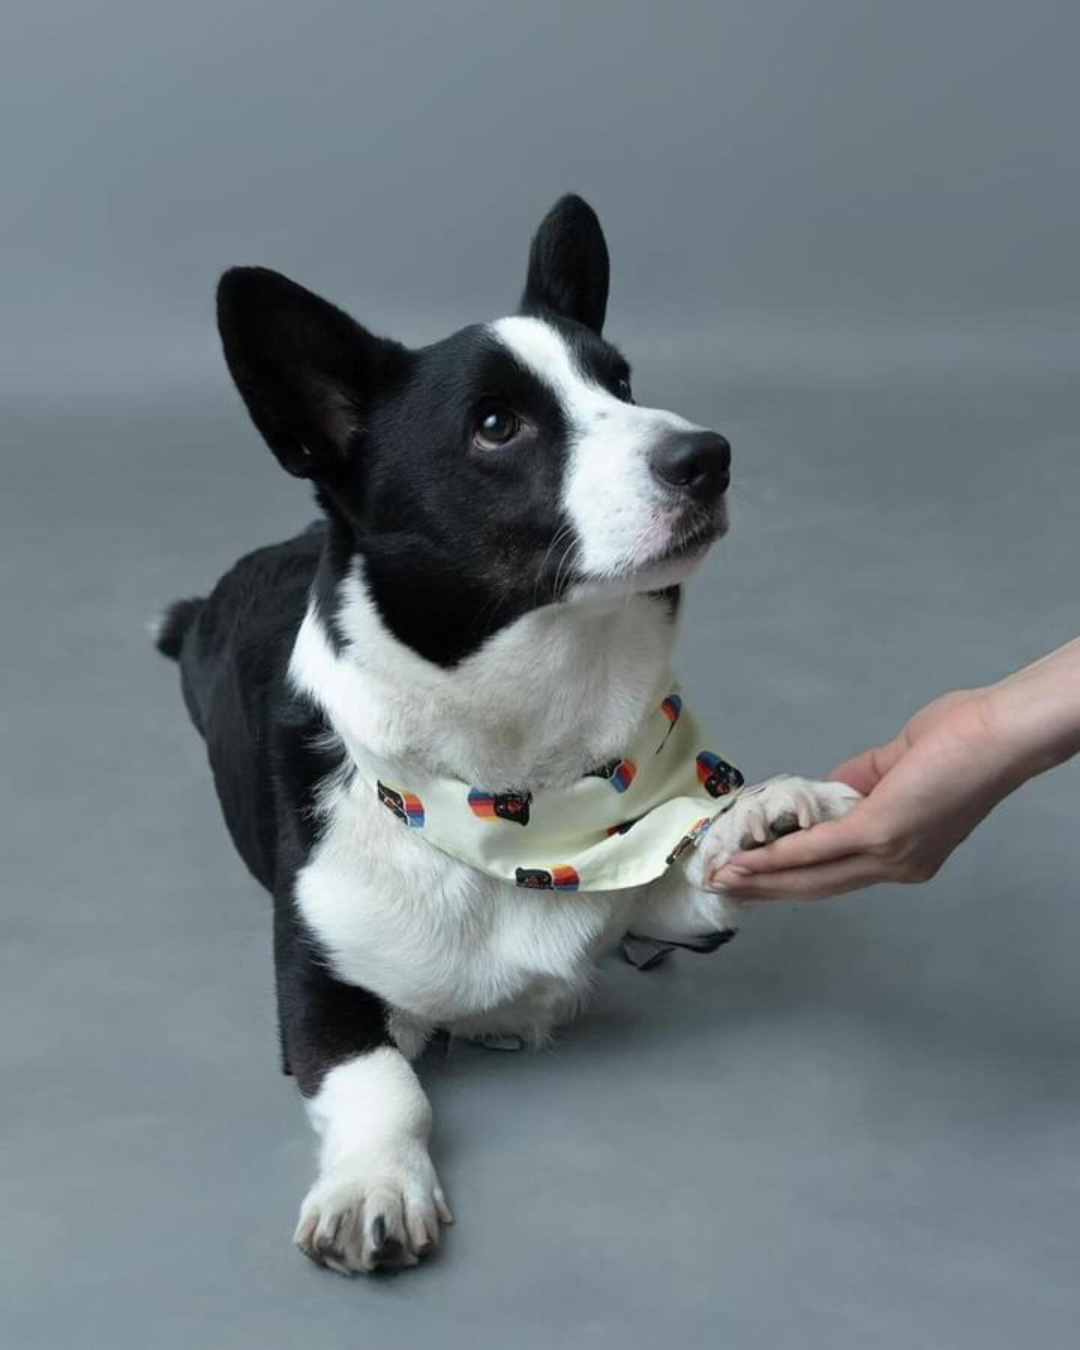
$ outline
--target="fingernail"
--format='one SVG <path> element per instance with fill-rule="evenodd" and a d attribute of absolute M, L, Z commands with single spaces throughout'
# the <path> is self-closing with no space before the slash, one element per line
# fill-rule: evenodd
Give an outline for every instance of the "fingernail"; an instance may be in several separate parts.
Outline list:
<path fill-rule="evenodd" d="M 730 862 L 724 866 L 724 870 L 743 876 L 747 876 L 752 875 L 752 869 L 735 863 Z"/>

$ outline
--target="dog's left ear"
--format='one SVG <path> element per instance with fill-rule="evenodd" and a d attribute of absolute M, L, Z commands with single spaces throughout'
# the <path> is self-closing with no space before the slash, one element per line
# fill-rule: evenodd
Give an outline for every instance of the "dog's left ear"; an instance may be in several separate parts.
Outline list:
<path fill-rule="evenodd" d="M 609 255 L 601 226 L 593 209 L 579 196 L 569 194 L 558 200 L 541 223 L 531 245 L 526 286 L 520 305 L 523 314 L 548 313 L 578 321 L 599 334 L 604 324 L 609 286 Z"/>
<path fill-rule="evenodd" d="M 218 323 L 227 364 L 254 423 L 283 467 L 294 476 L 327 482 L 340 472 L 361 442 L 364 414 L 374 394 L 396 378 L 407 360 L 406 350 L 397 343 L 376 337 L 335 306 L 278 273 L 259 267 L 236 267 L 223 274 L 217 292 Z"/>

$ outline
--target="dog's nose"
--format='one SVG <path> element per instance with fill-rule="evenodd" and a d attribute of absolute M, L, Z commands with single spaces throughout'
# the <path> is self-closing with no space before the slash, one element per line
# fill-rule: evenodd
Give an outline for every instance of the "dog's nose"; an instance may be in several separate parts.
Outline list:
<path fill-rule="evenodd" d="M 731 447 L 726 438 L 712 431 L 672 432 L 654 448 L 650 456 L 650 467 L 655 477 L 667 486 L 683 490 L 699 501 L 706 502 L 717 498 L 728 488 L 730 481 Z"/>

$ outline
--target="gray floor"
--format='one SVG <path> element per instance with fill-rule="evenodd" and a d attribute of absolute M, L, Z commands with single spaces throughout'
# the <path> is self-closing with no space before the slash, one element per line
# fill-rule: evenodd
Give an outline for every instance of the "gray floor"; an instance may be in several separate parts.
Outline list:
<path fill-rule="evenodd" d="M 775 906 L 713 958 L 684 958 L 648 977 L 612 963 L 599 1004 L 549 1054 L 512 1057 L 463 1048 L 428 1063 L 440 1168 L 459 1219 L 437 1261 L 401 1278 L 349 1282 L 311 1267 L 290 1248 L 290 1229 L 311 1169 L 311 1142 L 291 1084 L 276 1073 L 266 904 L 229 849 L 172 669 L 151 653 L 142 622 L 162 601 L 203 588 L 240 552 L 306 520 L 304 493 L 271 466 L 225 392 L 153 402 L 21 404 L 5 409 L 0 662 L 3 1100 L 0 1343 L 14 1348 L 353 1345 L 582 1348 L 687 1345 L 1062 1350 L 1080 1318 L 1076 1247 L 1080 1238 L 1080 1025 L 1077 765 L 1033 785 L 1007 803 L 930 887 L 880 891 L 813 907 Z M 936 691 L 993 677 L 1077 633 L 1080 390 L 1071 378 L 973 367 L 873 382 L 656 381 L 643 392 L 729 430 L 737 452 L 736 530 L 693 589 L 681 647 L 683 681 L 722 742 L 750 773 L 820 769 L 879 736 Z"/>

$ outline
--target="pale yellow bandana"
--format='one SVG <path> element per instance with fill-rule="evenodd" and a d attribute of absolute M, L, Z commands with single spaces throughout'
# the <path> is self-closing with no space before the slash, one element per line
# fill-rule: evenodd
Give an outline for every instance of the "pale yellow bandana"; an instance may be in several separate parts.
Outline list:
<path fill-rule="evenodd" d="M 736 768 L 710 748 L 672 680 L 646 720 L 637 741 L 622 755 L 567 787 L 529 792 L 496 792 L 452 778 L 394 768 L 366 755 L 352 757 L 388 811 L 388 826 L 410 828 L 440 850 L 492 876 L 524 888 L 560 890 L 612 890 L 638 886 L 657 878 L 699 840 L 715 818 L 732 804 L 745 780 Z"/>

